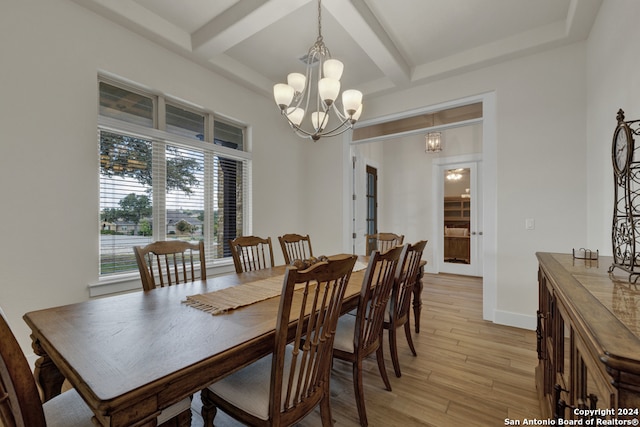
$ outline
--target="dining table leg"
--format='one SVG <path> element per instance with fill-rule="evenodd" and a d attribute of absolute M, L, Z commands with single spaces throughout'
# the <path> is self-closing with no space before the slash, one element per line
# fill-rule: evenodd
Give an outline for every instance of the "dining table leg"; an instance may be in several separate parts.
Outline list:
<path fill-rule="evenodd" d="M 32 347 L 35 354 L 40 356 L 35 363 L 34 376 L 37 383 L 42 391 L 43 397 L 43 403 L 62 393 L 62 385 L 64 384 L 65 378 L 40 344 L 39 341 L 32 336 Z"/>

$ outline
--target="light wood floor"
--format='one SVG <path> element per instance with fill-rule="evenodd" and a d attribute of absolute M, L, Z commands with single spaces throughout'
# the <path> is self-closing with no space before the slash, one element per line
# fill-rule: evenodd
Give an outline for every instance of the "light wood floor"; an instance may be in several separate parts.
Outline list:
<path fill-rule="evenodd" d="M 386 391 L 380 378 L 374 358 L 367 361 L 364 382 L 367 411 L 370 427 L 403 426 L 429 426 L 440 427 L 463 426 L 504 426 L 506 417 L 513 420 L 541 418 L 535 387 L 534 370 L 537 363 L 535 331 L 525 330 L 498 325 L 482 320 L 482 282 L 480 278 L 449 275 L 425 275 L 420 334 L 413 334 L 418 357 L 412 357 L 403 335 L 399 343 L 402 378 L 395 377 L 390 359 L 385 358 L 393 392 Z M 360 426 L 354 400 L 350 365 L 337 361 L 334 365 L 331 385 L 332 411 L 336 427 Z M 234 427 L 242 425 L 220 412 L 215 421 L 217 427 Z M 299 427 L 321 427 L 319 412 L 317 411 L 300 423 Z M 202 427 L 199 396 L 195 396 L 193 407 L 193 426 Z M 385 338 L 385 351 L 389 347 Z"/>

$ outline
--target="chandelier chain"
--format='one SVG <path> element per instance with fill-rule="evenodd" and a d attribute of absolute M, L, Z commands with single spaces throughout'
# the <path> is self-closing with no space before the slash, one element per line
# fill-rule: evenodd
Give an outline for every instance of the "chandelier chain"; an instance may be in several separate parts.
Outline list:
<path fill-rule="evenodd" d="M 321 16 L 321 0 L 318 0 L 318 36 L 317 40 L 321 42 L 323 39 L 322 33 Z"/>

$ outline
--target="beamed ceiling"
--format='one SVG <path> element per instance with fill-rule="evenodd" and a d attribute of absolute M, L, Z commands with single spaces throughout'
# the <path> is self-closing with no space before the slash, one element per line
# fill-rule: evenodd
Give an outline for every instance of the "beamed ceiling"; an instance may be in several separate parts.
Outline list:
<path fill-rule="evenodd" d="M 322 0 L 322 31 L 325 42 L 333 56 L 346 64 L 341 87 L 359 89 L 368 97 L 433 81 L 503 61 L 586 39 L 602 0 Z M 289 72 L 305 70 L 300 60 L 317 38 L 317 0 L 72 0 L 77 3 L 163 46 L 213 70 L 251 89 L 271 98 L 273 83 L 284 82 Z"/>

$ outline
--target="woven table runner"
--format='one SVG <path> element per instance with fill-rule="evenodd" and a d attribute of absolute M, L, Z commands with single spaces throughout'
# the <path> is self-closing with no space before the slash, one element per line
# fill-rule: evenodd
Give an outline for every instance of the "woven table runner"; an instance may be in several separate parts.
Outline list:
<path fill-rule="evenodd" d="M 281 295 L 284 279 L 284 275 L 280 275 L 273 277 L 226 288 L 204 294 L 200 294 L 188 296 L 183 303 L 206 312 L 216 315 L 261 301 Z M 367 264 L 359 261 L 354 266 L 353 271 L 366 270 Z M 304 284 L 299 284 L 296 289 L 304 286 Z"/>
<path fill-rule="evenodd" d="M 273 277 L 226 288 L 204 294 L 200 294 L 188 296 L 184 303 L 190 306 L 210 313 L 216 315 L 261 301 L 281 295 L 283 285 L 284 275 L 280 275 Z"/>

